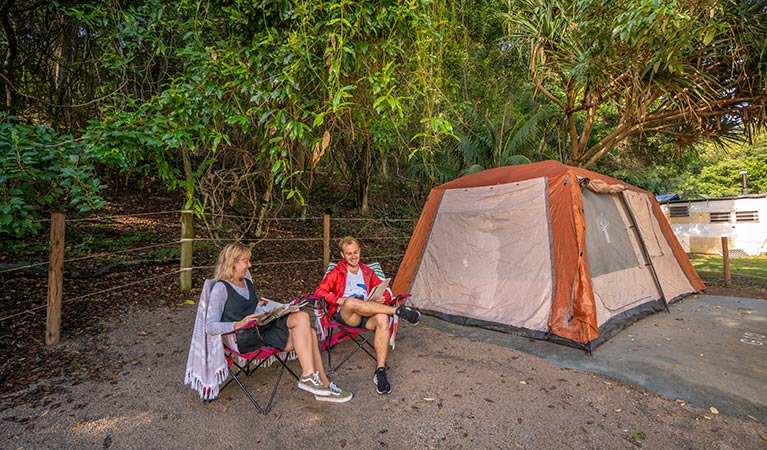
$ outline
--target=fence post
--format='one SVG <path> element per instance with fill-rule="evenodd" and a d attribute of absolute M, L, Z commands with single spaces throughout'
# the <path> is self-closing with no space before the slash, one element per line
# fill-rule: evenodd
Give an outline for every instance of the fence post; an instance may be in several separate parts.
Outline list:
<path fill-rule="evenodd" d="M 723 258 L 724 279 L 725 287 L 731 287 L 731 279 L 730 266 L 728 244 L 728 237 L 721 237 L 722 252 Z"/>
<path fill-rule="evenodd" d="M 48 276 L 48 287 L 47 310 L 46 333 L 45 337 L 46 345 L 51 346 L 57 344 L 60 340 L 63 283 L 63 268 L 65 241 L 65 214 L 61 212 L 53 212 L 51 218 L 49 267 Z"/>
<path fill-rule="evenodd" d="M 323 262 L 324 264 L 322 268 L 323 274 L 329 264 L 330 258 L 330 215 L 324 212 L 323 217 Z"/>
<path fill-rule="evenodd" d="M 181 213 L 181 237 L 180 260 L 180 286 L 182 292 L 190 292 L 192 285 L 192 254 L 194 234 L 193 219 L 193 215 L 191 210 L 183 210 Z"/>

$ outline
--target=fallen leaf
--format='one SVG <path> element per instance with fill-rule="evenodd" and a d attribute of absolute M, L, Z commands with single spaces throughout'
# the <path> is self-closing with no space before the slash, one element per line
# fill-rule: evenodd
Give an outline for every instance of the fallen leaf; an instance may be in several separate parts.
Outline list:
<path fill-rule="evenodd" d="M 766 434 L 762 432 L 760 432 L 759 435 L 762 440 L 767 442 L 767 434 Z"/>
<path fill-rule="evenodd" d="M 45 410 L 42 414 L 41 412 L 41 417 L 47 415 L 49 412 L 49 410 Z"/>
<path fill-rule="evenodd" d="M 527 383 L 527 382 L 523 380 L 519 382 L 519 384 L 526 385 Z"/>
<path fill-rule="evenodd" d="M 515 442 L 515 447 L 521 449 L 525 449 L 525 448 L 522 444 Z"/>
<path fill-rule="evenodd" d="M 674 367 L 676 369 L 680 368 L 679 367 L 679 364 L 674 364 L 673 368 Z"/>
<path fill-rule="evenodd" d="M 619 408 L 620 409 L 615 409 L 615 412 L 620 412 L 623 410 Z"/>
<path fill-rule="evenodd" d="M 196 303 L 192 300 L 189 299 L 185 301 L 185 304 L 189 305 L 193 305 Z"/>
<path fill-rule="evenodd" d="M 443 415 L 446 413 L 442 410 L 441 409 L 438 413 L 438 415 Z"/>
<path fill-rule="evenodd" d="M 715 415 L 719 414 L 719 413 L 718 409 L 713 406 L 710 407 L 710 412 Z"/>
<path fill-rule="evenodd" d="M 427 397 L 422 399 L 425 401 L 434 401 L 437 399 L 432 397 L 431 397 Z"/>
<path fill-rule="evenodd" d="M 673 412 L 669 412 L 669 413 L 672 417 L 676 417 L 677 415 L 677 414 Z"/>

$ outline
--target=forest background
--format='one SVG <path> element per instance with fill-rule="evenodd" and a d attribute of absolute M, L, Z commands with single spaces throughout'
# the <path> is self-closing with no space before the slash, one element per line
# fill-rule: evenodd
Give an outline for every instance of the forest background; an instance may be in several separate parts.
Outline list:
<path fill-rule="evenodd" d="M 340 1 L 200 0 L 51 1 L 1 0 L 0 4 L 0 100 L 0 235 L 5 239 L 36 236 L 51 211 L 86 212 L 104 206 L 104 196 L 158 182 L 179 196 L 179 204 L 207 217 L 210 231 L 224 239 L 263 234 L 266 219 L 277 216 L 305 217 L 310 212 L 343 208 L 364 216 L 415 217 L 430 187 L 467 173 L 493 167 L 551 159 L 612 175 L 658 194 L 676 192 L 688 197 L 739 194 L 741 171 L 747 171 L 751 193 L 767 190 L 767 140 L 759 136 L 765 125 L 767 38 L 767 0 L 621 0 L 617 2 L 504 0 L 426 0 L 367 2 Z"/>

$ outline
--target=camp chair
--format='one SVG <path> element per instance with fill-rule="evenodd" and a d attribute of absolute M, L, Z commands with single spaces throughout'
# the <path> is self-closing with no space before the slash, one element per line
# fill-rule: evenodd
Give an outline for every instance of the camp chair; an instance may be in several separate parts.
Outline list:
<path fill-rule="evenodd" d="M 225 389 L 232 381 L 236 382 L 243 392 L 255 407 L 265 416 L 270 410 L 285 369 L 298 381 L 299 377 L 291 368 L 287 366 L 287 360 L 294 356 L 281 352 L 277 349 L 266 346 L 261 347 L 249 353 L 240 353 L 223 344 L 229 373 L 232 377 L 221 388 L 221 390 Z M 250 392 L 244 385 L 240 379 L 241 374 L 248 376 L 254 373 L 258 368 L 270 366 L 275 361 L 279 362 L 280 366 L 277 376 L 268 399 L 268 403 L 262 408 Z M 249 327 L 247 326 L 238 330 L 246 329 L 255 326 L 253 322 Z"/>
<path fill-rule="evenodd" d="M 320 350 L 325 351 L 327 355 L 328 373 L 333 373 L 337 370 L 358 351 L 362 350 L 375 361 L 377 360 L 374 351 L 373 340 L 375 333 L 365 328 L 351 327 L 335 320 L 328 312 L 328 306 L 324 298 L 316 299 L 315 305 L 316 327 L 321 341 Z M 333 349 L 340 343 L 349 340 L 354 343 L 355 347 L 343 357 L 340 362 L 333 366 L 332 361 Z M 390 316 L 389 328 L 390 336 L 389 343 L 392 349 L 395 347 L 395 342 L 399 319 L 395 316 Z M 401 294 L 395 297 L 393 295 L 388 305 L 401 305 L 411 294 Z M 380 279 L 386 278 L 379 262 L 375 262 L 368 265 Z M 325 276 L 338 264 L 331 261 L 325 272 Z"/>
<path fill-rule="evenodd" d="M 277 391 L 280 381 L 285 369 L 298 381 L 300 377 L 286 364 L 289 359 L 296 359 L 294 352 L 282 352 L 267 345 L 248 353 L 240 353 L 227 346 L 227 339 L 224 339 L 224 346 L 229 374 L 233 377 L 221 387 L 223 391 L 232 381 L 236 382 L 244 393 L 257 409 L 264 415 L 268 414 Z M 248 376 L 261 367 L 269 367 L 274 361 L 279 362 L 280 366 L 278 374 L 269 397 L 268 403 L 262 408 L 241 381 L 239 375 L 244 374 Z M 305 300 L 313 302 L 317 298 L 310 294 L 305 294 L 293 300 L 290 304 L 296 304 Z M 254 321 L 236 331 L 250 328 L 256 325 Z M 228 334 L 233 336 L 234 332 Z"/>
<path fill-rule="evenodd" d="M 204 282 L 199 301 L 186 369 L 185 382 L 197 391 L 202 399 L 208 402 L 216 398 L 221 390 L 230 384 L 233 379 L 261 414 L 268 414 L 285 368 L 298 380 L 299 376 L 285 364 L 290 359 L 294 359 L 296 355 L 265 346 L 248 353 L 239 353 L 233 350 L 234 332 L 223 335 L 208 335 L 205 331 L 209 294 L 217 280 L 209 279 Z M 260 368 L 268 367 L 276 361 L 280 363 L 280 368 L 265 407 L 261 406 L 241 381 L 241 374 L 250 375 Z M 306 296 L 294 300 L 294 302 L 302 301 Z M 231 379 L 227 381 L 229 374 Z"/>

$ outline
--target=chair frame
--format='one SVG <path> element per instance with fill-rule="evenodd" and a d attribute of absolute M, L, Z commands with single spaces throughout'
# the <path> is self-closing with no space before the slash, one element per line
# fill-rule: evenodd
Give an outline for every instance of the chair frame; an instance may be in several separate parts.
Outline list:
<path fill-rule="evenodd" d="M 317 299 L 317 304 L 322 313 L 328 317 L 328 334 L 320 349 L 327 353 L 328 374 L 333 374 L 347 361 L 356 353 L 361 350 L 367 354 L 374 361 L 378 361 L 375 352 L 375 348 L 371 340 L 375 336 L 375 332 L 366 328 L 349 326 L 338 321 L 328 312 L 328 304 L 324 297 Z M 340 362 L 333 366 L 332 361 L 332 350 L 337 344 L 350 339 L 356 346 L 353 350 L 344 356 Z M 393 306 L 399 306 L 408 298 L 412 296 L 408 292 L 391 298 L 393 299 L 385 304 Z M 373 269 L 380 278 L 383 278 L 380 263 L 375 262 L 367 265 Z M 331 263 L 326 271 L 326 275 L 336 265 Z M 376 266 L 380 270 L 375 270 Z"/>
<path fill-rule="evenodd" d="M 230 376 L 232 377 L 220 388 L 222 392 L 233 380 L 240 387 L 243 392 L 251 402 L 262 415 L 267 415 L 271 409 L 278 388 L 285 369 L 298 381 L 299 377 L 287 364 L 288 359 L 287 356 L 280 356 L 281 351 L 275 348 L 267 346 L 263 346 L 251 352 L 245 353 L 238 352 L 230 348 L 224 343 L 225 355 Z M 268 398 L 268 402 L 263 408 L 245 386 L 238 375 L 242 374 L 249 376 L 255 372 L 265 364 L 270 358 L 274 358 L 280 365 L 278 374 Z M 246 362 L 243 366 L 235 360 L 235 357 L 245 358 Z M 241 328 L 236 331 L 249 328 L 251 326 L 255 326 L 255 322 L 249 326 Z"/>

